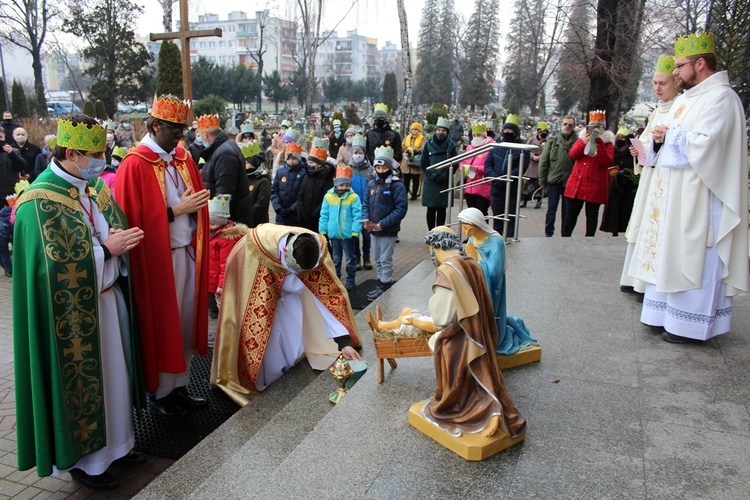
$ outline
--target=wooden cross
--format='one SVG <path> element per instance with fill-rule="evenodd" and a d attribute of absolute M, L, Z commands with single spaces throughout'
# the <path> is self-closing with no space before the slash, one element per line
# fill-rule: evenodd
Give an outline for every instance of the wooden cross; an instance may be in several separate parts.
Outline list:
<path fill-rule="evenodd" d="M 213 36 L 222 37 L 222 31 L 219 27 L 212 30 L 189 30 L 188 9 L 187 0 L 179 0 L 180 8 L 180 31 L 165 33 L 150 33 L 150 41 L 167 40 L 180 40 L 181 45 L 182 67 L 183 93 L 183 98 L 191 103 L 191 115 L 192 113 L 192 87 L 190 57 L 190 39 L 192 38 Z"/>

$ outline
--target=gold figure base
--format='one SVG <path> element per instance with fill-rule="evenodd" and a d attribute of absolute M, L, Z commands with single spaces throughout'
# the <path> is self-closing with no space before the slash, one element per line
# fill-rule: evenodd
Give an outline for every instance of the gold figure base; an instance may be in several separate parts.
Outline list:
<path fill-rule="evenodd" d="M 513 355 L 507 356 L 498 355 L 497 357 L 499 362 L 500 369 L 504 370 L 540 361 L 542 354 L 542 350 L 540 346 L 534 346 L 526 350 L 520 351 Z"/>
<path fill-rule="evenodd" d="M 483 437 L 479 434 L 464 434 L 459 437 L 454 437 L 425 419 L 421 412 L 425 401 L 421 401 L 412 405 L 409 410 L 408 420 L 411 425 L 421 432 L 465 459 L 471 461 L 481 461 L 501 451 L 522 441 L 525 437 L 525 432 L 512 440 L 501 428 L 492 436 L 488 438 Z"/>

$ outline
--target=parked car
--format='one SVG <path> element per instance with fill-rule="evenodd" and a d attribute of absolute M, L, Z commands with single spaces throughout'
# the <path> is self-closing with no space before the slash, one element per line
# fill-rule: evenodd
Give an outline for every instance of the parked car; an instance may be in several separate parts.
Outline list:
<path fill-rule="evenodd" d="M 48 106 L 47 111 L 50 116 L 57 116 L 62 114 L 71 113 L 79 113 L 81 112 L 80 108 L 71 101 L 48 101 L 47 106 Z"/>
<path fill-rule="evenodd" d="M 133 107 L 128 104 L 123 102 L 119 102 L 117 105 L 117 112 L 121 114 L 129 114 L 133 112 Z"/>

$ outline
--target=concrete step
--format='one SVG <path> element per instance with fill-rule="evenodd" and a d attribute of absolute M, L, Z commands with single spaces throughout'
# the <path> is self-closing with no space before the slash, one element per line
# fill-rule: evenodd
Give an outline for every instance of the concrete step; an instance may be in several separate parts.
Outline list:
<path fill-rule="evenodd" d="M 271 479 L 279 473 L 279 467 L 312 432 L 334 407 L 326 400 L 336 386 L 329 373 L 313 371 L 305 361 L 278 380 L 140 492 L 137 498 L 216 498 L 259 497 Z M 433 281 L 434 268 L 430 262 L 419 265 L 355 318 L 364 343 L 363 356 L 370 365 L 363 379 L 376 380 L 376 361 L 372 339 L 364 314 L 378 304 L 389 314 L 393 308 L 389 305 L 404 296 L 414 296 L 414 290 L 425 290 L 423 280 Z M 349 394 L 357 392 L 361 379 Z M 426 299 L 419 307 L 426 308 Z"/>

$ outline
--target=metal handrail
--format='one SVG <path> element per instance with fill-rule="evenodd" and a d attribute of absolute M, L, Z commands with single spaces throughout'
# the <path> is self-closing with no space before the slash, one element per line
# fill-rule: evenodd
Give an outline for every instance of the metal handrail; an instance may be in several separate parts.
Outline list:
<path fill-rule="evenodd" d="M 526 217 L 519 214 L 522 195 L 523 179 L 529 179 L 522 176 L 524 169 L 523 160 L 524 156 L 522 153 L 519 158 L 519 171 L 521 175 L 511 175 L 513 168 L 513 159 L 512 154 L 509 160 L 509 173 L 505 175 L 496 177 L 486 177 L 478 181 L 474 181 L 468 184 L 464 183 L 463 174 L 459 176 L 459 185 L 453 187 L 454 175 L 450 175 L 447 189 L 440 191 L 440 193 L 452 193 L 456 189 L 460 190 L 459 199 L 459 208 L 463 210 L 464 188 L 494 181 L 512 183 L 514 179 L 519 179 L 517 189 L 515 214 L 509 214 L 510 202 L 510 190 L 506 189 L 504 213 L 490 215 L 486 219 L 497 219 L 503 221 L 503 235 L 507 235 L 507 231 L 510 217 L 514 217 L 514 237 L 512 241 L 519 241 L 520 219 Z M 427 168 L 426 170 L 436 170 L 445 168 L 469 158 L 473 158 L 493 149 L 501 147 L 508 149 L 513 149 L 532 152 L 539 149 L 537 145 L 500 142 L 487 144 L 447 159 Z M 451 195 L 447 210 L 447 220 L 451 226 L 453 200 Z"/>

